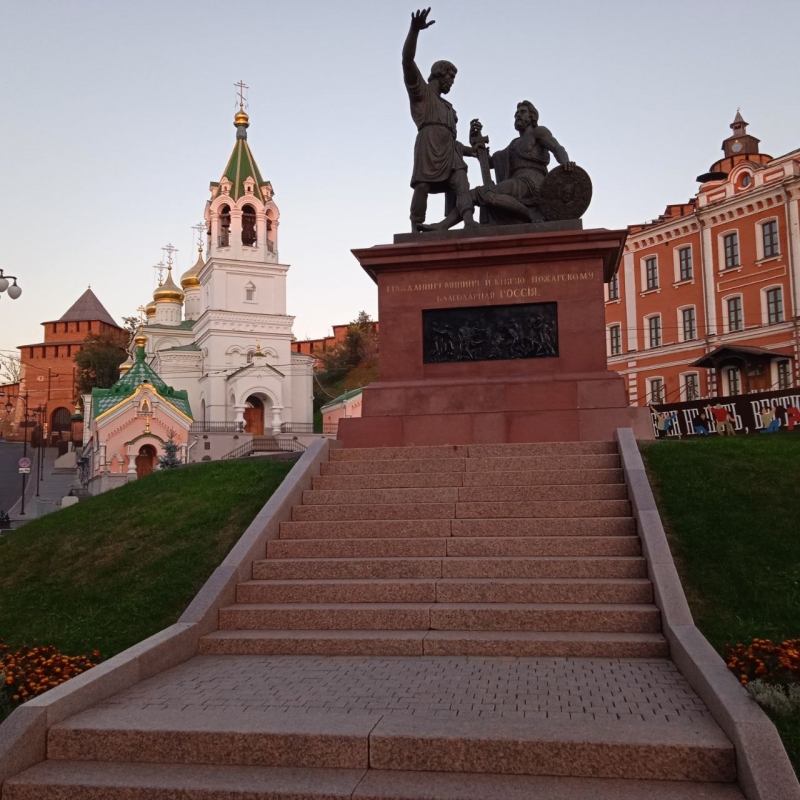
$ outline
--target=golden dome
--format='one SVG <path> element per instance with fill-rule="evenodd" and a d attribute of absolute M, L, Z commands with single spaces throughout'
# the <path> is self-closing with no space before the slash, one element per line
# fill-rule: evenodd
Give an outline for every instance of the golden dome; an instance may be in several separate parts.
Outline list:
<path fill-rule="evenodd" d="M 200 287 L 199 273 L 204 265 L 204 262 L 202 254 L 202 247 L 198 247 L 198 258 L 196 263 L 182 275 L 180 280 L 181 286 L 184 290 L 195 289 Z"/>
<path fill-rule="evenodd" d="M 183 303 L 185 295 L 181 288 L 176 285 L 172 279 L 171 270 L 171 265 L 168 269 L 168 273 L 166 281 L 162 284 L 158 286 L 153 295 L 154 303 L 163 302 L 179 304 Z"/>
<path fill-rule="evenodd" d="M 133 362 L 129 360 L 120 365 L 119 370 L 121 376 L 128 372 L 133 366 Z"/>
<path fill-rule="evenodd" d="M 241 105 L 239 110 L 236 114 L 234 120 L 234 125 L 237 127 L 241 126 L 248 127 L 249 125 L 249 118 L 248 114 L 244 111 Z"/>
<path fill-rule="evenodd" d="M 147 342 L 147 338 L 144 334 L 140 332 L 135 336 L 134 341 L 137 347 L 144 347 Z"/>

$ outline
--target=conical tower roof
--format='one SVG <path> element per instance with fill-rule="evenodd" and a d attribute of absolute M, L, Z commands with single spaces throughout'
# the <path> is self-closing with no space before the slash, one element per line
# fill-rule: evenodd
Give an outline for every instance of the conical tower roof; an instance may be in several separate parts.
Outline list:
<path fill-rule="evenodd" d="M 110 325 L 117 327 L 119 326 L 102 304 L 91 289 L 92 288 L 88 288 L 69 309 L 60 317 L 58 321 L 68 322 L 69 321 L 88 321 L 98 320 Z"/>
<path fill-rule="evenodd" d="M 235 116 L 234 125 L 237 129 L 236 140 L 232 153 L 224 170 L 222 178 L 228 180 L 231 184 L 230 198 L 235 202 L 246 194 L 244 182 L 249 177 L 253 179 L 257 187 L 268 186 L 269 182 L 264 180 L 247 141 L 247 129 L 249 125 L 249 117 L 241 107 Z M 258 191 L 258 197 L 263 200 L 263 196 Z"/>

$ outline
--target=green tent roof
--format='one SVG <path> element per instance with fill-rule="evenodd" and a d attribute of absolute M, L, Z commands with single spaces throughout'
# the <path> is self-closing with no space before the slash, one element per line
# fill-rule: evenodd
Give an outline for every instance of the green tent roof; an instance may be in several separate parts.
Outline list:
<path fill-rule="evenodd" d="M 232 183 L 230 197 L 235 202 L 246 194 L 244 184 L 247 177 L 252 177 L 257 187 L 268 186 L 269 182 L 264 180 L 247 141 L 247 124 L 237 124 L 236 143 L 222 176 Z M 263 196 L 258 192 L 258 198 L 263 201 Z"/>
<path fill-rule="evenodd" d="M 188 398 L 188 392 L 184 390 L 176 390 L 166 384 L 150 366 L 145 362 L 145 352 L 143 347 L 138 347 L 134 364 L 111 388 L 105 389 L 93 388 L 92 393 L 92 403 L 93 417 L 97 418 L 135 393 L 139 386 L 143 384 L 150 384 L 158 395 L 191 419 L 193 419 Z"/>

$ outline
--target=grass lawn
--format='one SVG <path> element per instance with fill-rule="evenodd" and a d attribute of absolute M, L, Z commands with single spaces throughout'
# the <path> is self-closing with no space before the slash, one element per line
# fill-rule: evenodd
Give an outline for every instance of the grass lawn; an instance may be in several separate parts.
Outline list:
<path fill-rule="evenodd" d="M 157 473 L 32 522 L 0 539 L 0 636 L 10 645 L 53 645 L 70 656 L 98 650 L 106 659 L 176 621 L 201 586 L 219 564 L 291 468 L 294 462 L 260 458 L 237 461 L 215 462 Z"/>
<path fill-rule="evenodd" d="M 720 653 L 726 644 L 748 643 L 754 638 L 781 640 L 800 637 L 800 435 L 780 434 L 765 436 L 746 436 L 654 442 L 642 446 L 642 451 L 696 624 Z M 800 773 L 800 716 L 774 718 L 796 770 Z"/>

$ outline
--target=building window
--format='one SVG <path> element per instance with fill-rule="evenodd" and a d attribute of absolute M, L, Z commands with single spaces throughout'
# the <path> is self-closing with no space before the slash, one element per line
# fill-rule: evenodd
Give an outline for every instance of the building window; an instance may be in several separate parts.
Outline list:
<path fill-rule="evenodd" d="M 729 332 L 744 330 L 742 300 L 741 295 L 727 299 L 728 323 Z"/>
<path fill-rule="evenodd" d="M 741 186 L 746 188 L 751 184 L 752 180 L 751 175 L 746 173 L 742 177 L 740 183 Z"/>
<path fill-rule="evenodd" d="M 659 378 L 650 379 L 650 398 L 649 402 L 655 404 L 661 404 L 665 402 L 665 388 L 663 379 Z"/>
<path fill-rule="evenodd" d="M 787 389 L 791 387 L 790 365 L 790 361 L 781 361 L 777 363 L 778 379 L 778 389 Z"/>
<path fill-rule="evenodd" d="M 725 235 L 723 239 L 724 244 L 725 262 L 725 268 L 728 269 L 739 266 L 739 252 L 738 233 L 734 232 Z"/>
<path fill-rule="evenodd" d="M 775 220 L 766 221 L 762 226 L 762 235 L 764 258 L 769 258 L 779 255 L 779 247 L 777 221 Z"/>
<path fill-rule="evenodd" d="M 729 368 L 727 372 L 729 391 L 729 396 L 735 396 L 741 394 L 741 390 L 740 373 L 738 368 Z"/>
<path fill-rule="evenodd" d="M 613 277 L 609 284 L 609 300 L 618 300 L 620 295 L 619 294 L 619 277 L 617 272 Z"/>
<path fill-rule="evenodd" d="M 768 322 L 771 325 L 783 322 L 784 318 L 782 292 L 782 288 L 774 288 L 766 291 L 767 304 Z"/>
<path fill-rule="evenodd" d="M 684 377 L 684 392 L 686 401 L 693 401 L 699 399 L 700 395 L 699 388 L 699 375 L 696 373 L 687 373 Z"/>
<path fill-rule="evenodd" d="M 659 285 L 658 280 L 658 276 L 657 257 L 650 257 L 645 260 L 646 284 L 646 290 L 657 289 Z"/>
<path fill-rule="evenodd" d="M 660 346 L 662 342 L 661 327 L 661 317 L 657 315 L 650 317 L 648 320 L 649 334 L 649 347 L 652 348 Z"/>
<path fill-rule="evenodd" d="M 245 287 L 245 298 L 247 302 L 255 302 L 255 295 L 256 289 L 254 284 L 248 283 Z"/>
<path fill-rule="evenodd" d="M 620 355 L 622 351 L 621 340 L 621 325 L 614 325 L 609 328 L 610 340 L 610 351 L 611 355 Z"/>
<path fill-rule="evenodd" d="M 692 255 L 691 247 L 684 247 L 679 250 L 679 269 L 680 281 L 690 280 L 693 276 Z"/>
<path fill-rule="evenodd" d="M 696 314 L 694 306 L 682 310 L 682 315 L 683 337 L 684 341 L 690 341 L 696 339 Z"/>

